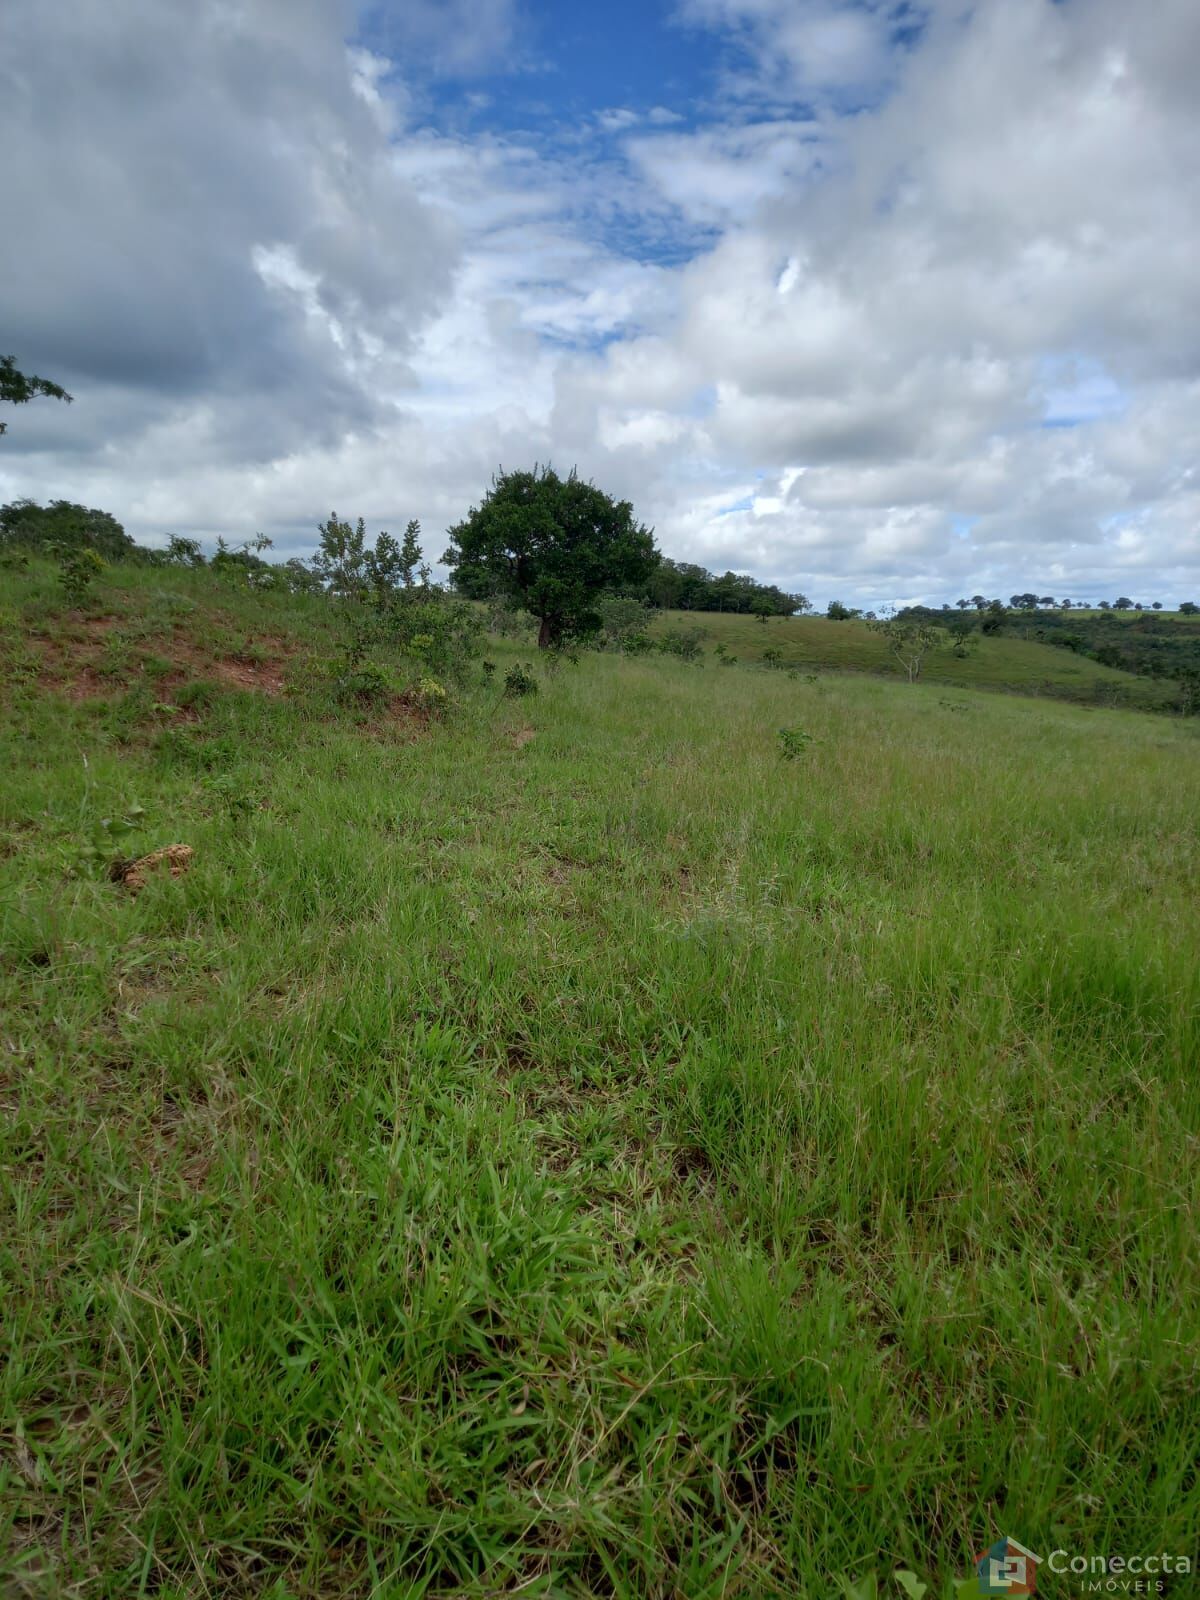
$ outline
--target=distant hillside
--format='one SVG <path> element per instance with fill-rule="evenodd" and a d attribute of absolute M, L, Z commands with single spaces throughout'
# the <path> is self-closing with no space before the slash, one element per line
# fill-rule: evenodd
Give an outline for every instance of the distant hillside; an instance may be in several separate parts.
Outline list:
<path fill-rule="evenodd" d="M 949 647 L 929 655 L 922 674 L 925 681 L 1060 698 L 1077 703 L 1162 711 L 1179 709 L 1179 688 L 1173 681 L 1139 676 L 1038 639 L 1008 632 L 974 636 L 965 656 L 956 656 Z M 824 669 L 896 675 L 899 670 L 883 639 L 860 621 L 832 621 L 822 617 L 775 617 L 763 622 L 744 616 L 663 612 L 654 630 L 701 628 L 706 650 L 722 645 L 742 662 L 761 661 L 765 651 L 779 651 L 780 665 L 810 670 Z M 1136 625 L 1113 624 L 1127 630 Z"/>

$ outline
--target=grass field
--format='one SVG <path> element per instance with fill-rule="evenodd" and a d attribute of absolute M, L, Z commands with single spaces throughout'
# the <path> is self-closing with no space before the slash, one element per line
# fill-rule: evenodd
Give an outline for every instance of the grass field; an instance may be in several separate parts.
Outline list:
<path fill-rule="evenodd" d="M 1048 695 L 1081 703 L 1152 710 L 1173 706 L 1176 691 L 1174 685 L 1105 666 L 1091 659 L 1051 645 L 1004 635 L 984 636 L 967 656 L 959 659 L 949 648 L 930 653 L 921 674 L 929 682 L 1008 691 L 1026 695 Z M 903 674 L 884 639 L 859 621 L 834 622 L 822 617 L 771 618 L 765 623 L 746 615 L 664 611 L 656 623 L 656 629 L 700 627 L 706 635 L 705 646 L 710 650 L 720 643 L 742 663 L 760 663 L 765 649 L 779 650 L 783 665 L 805 669 Z"/>
<path fill-rule="evenodd" d="M 847 674 L 817 678 L 588 654 L 515 703 L 477 677 L 444 724 L 385 710 L 335 716 L 300 692 L 304 653 L 328 648 L 321 604 L 222 592 L 206 574 L 110 575 L 94 619 L 63 617 L 46 576 L 4 577 L 0 814 L 0 1284 L 0 1567 L 8 1595 L 115 1597 L 822 1597 L 909 1567 L 940 1597 L 1004 1533 L 1037 1551 L 1194 1553 L 1200 1543 L 1196 1177 L 1200 1106 L 1200 743 L 1195 722 Z M 178 842 L 195 850 L 189 873 L 153 876 L 137 898 L 106 878 L 105 859 Z M 803 652 L 817 624 L 727 622 L 739 635 Z M 781 757 L 782 727 L 813 736 L 798 760 Z M 500 669 L 529 650 L 489 642 Z"/>

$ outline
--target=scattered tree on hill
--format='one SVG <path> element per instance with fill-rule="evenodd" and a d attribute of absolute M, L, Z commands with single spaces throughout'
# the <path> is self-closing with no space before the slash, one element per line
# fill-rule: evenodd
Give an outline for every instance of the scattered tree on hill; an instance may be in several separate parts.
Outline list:
<path fill-rule="evenodd" d="M 1120 611 L 1128 610 L 1133 608 L 1134 602 L 1129 597 L 1121 596 L 1116 599 L 1113 603 L 1113 609 Z"/>
<path fill-rule="evenodd" d="M 825 616 L 830 620 L 849 620 L 859 617 L 862 612 L 858 609 L 849 607 L 837 600 L 832 600 L 829 605 Z"/>
<path fill-rule="evenodd" d="M 71 404 L 73 397 L 55 382 L 33 375 L 26 375 L 15 367 L 15 356 L 0 357 L 0 401 L 16 405 L 26 403 L 39 396 L 52 397 Z M 7 432 L 7 424 L 0 420 L 0 436 Z"/>
<path fill-rule="evenodd" d="M 944 629 L 916 618 L 897 616 L 866 623 L 869 628 L 882 636 L 888 648 L 906 672 L 911 684 L 919 679 L 926 655 L 946 644 L 949 637 Z"/>
<path fill-rule="evenodd" d="M 602 623 L 595 604 L 602 592 L 646 582 L 659 560 L 651 530 L 636 522 L 630 502 L 616 502 L 572 471 L 565 480 L 550 468 L 499 473 L 481 504 L 449 532 L 450 546 L 443 558 L 462 593 L 503 595 L 539 618 L 539 647 L 545 648 L 597 633 Z"/>
<path fill-rule="evenodd" d="M 1161 611 L 1163 607 L 1161 602 L 1156 601 L 1152 603 L 1152 609 L 1155 611 Z"/>
<path fill-rule="evenodd" d="M 952 642 L 953 653 L 958 659 L 966 658 L 978 650 L 980 635 L 976 628 L 975 619 L 964 616 L 951 618 L 948 624 L 949 637 Z"/>
<path fill-rule="evenodd" d="M 196 540 L 171 534 L 163 558 L 166 564 L 190 568 L 201 568 L 207 564 L 200 545 Z"/>
<path fill-rule="evenodd" d="M 1181 603 L 1178 609 L 1182 615 L 1191 616 L 1198 614 L 1200 607 L 1197 603 L 1189 600 Z"/>

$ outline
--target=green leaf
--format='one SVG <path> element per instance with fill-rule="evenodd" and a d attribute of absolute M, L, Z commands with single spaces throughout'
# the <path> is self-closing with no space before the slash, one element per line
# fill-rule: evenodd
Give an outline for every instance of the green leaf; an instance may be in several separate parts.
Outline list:
<path fill-rule="evenodd" d="M 899 1569 L 892 1575 L 912 1600 L 922 1600 L 928 1589 L 928 1585 L 918 1579 L 914 1572 L 907 1569 Z"/>
<path fill-rule="evenodd" d="M 855 1581 L 845 1578 L 841 1580 L 846 1600 L 878 1600 L 878 1589 L 877 1578 L 873 1573 L 866 1577 Z"/>

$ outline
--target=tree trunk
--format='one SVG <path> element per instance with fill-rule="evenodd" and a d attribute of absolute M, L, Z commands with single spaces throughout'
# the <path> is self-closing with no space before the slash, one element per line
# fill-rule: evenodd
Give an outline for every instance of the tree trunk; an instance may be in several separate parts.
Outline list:
<path fill-rule="evenodd" d="M 543 649 L 547 648 L 552 644 L 552 639 L 550 622 L 548 617 L 542 617 L 540 625 L 538 640 L 538 648 Z"/>

